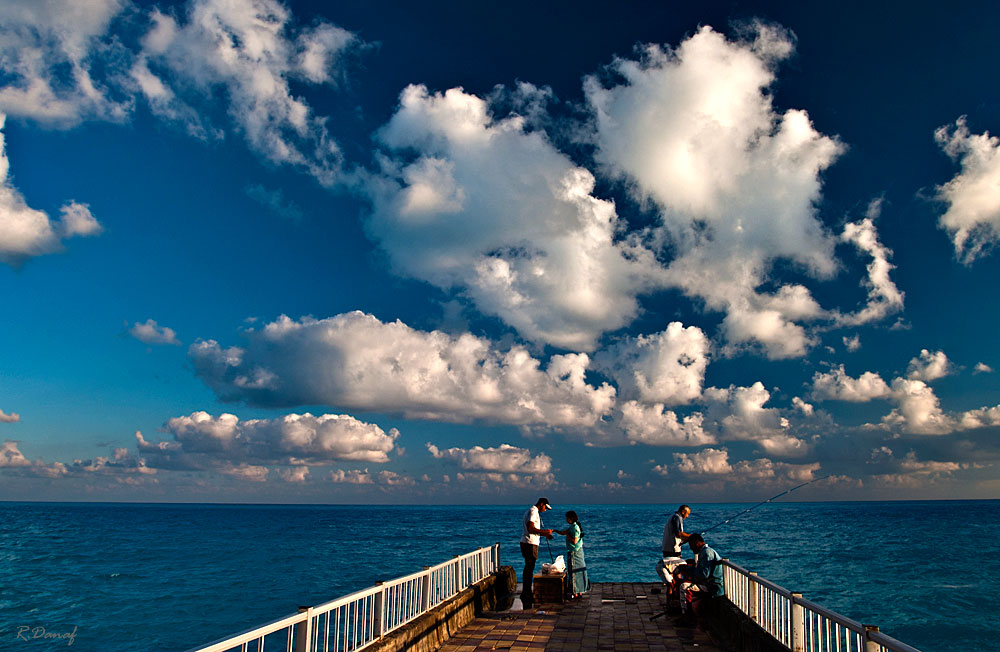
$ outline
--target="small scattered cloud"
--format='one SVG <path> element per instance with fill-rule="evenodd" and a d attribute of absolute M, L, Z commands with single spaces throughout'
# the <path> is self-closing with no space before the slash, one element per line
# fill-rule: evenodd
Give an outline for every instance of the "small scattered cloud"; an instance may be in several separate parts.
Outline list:
<path fill-rule="evenodd" d="M 857 334 L 851 337 L 845 336 L 842 339 L 844 345 L 848 352 L 855 352 L 861 349 L 861 343 L 860 338 Z"/>
<path fill-rule="evenodd" d="M 367 469 L 361 470 L 350 470 L 336 469 L 330 473 L 328 477 L 329 481 L 338 484 L 371 484 L 375 481 Z"/>
<path fill-rule="evenodd" d="M 194 470 L 215 470 L 242 477 L 264 478 L 267 474 L 259 470 L 270 465 L 298 467 L 309 465 L 329 465 L 340 460 L 380 463 L 389 462 L 388 454 L 393 451 L 399 432 L 393 428 L 387 433 L 378 426 L 360 421 L 348 415 L 328 414 L 317 416 L 310 414 L 291 414 L 275 419 L 241 420 L 233 414 L 223 414 L 217 417 L 204 412 L 195 412 L 190 415 L 169 419 L 163 428 L 174 438 L 157 442 L 147 441 L 140 431 L 136 433 L 138 451 L 154 468 Z M 285 473 L 302 473 L 293 468 Z"/>
<path fill-rule="evenodd" d="M 136 91 L 145 98 L 151 111 L 165 120 L 181 124 L 190 134 L 211 139 L 220 131 L 198 107 L 217 97 L 225 98 L 226 109 L 236 131 L 245 138 L 250 148 L 273 163 L 290 165 L 302 169 L 326 186 L 341 180 L 342 153 L 328 130 L 327 119 L 320 117 L 302 97 L 292 92 L 292 83 L 335 85 L 341 60 L 345 54 L 360 43 L 353 34 L 322 20 L 305 26 L 298 25 L 285 5 L 275 0 L 192 0 L 182 15 L 154 9 L 149 14 L 150 27 L 142 39 L 142 50 L 135 54 L 131 75 Z"/>
<path fill-rule="evenodd" d="M 259 184 L 252 184 L 245 188 L 246 195 L 255 201 L 268 208 L 279 217 L 295 222 L 301 221 L 304 216 L 302 209 L 293 201 L 287 198 L 281 189 L 269 189 Z"/>
<path fill-rule="evenodd" d="M 552 470 L 552 459 L 543 453 L 533 457 L 529 450 L 505 444 L 495 448 L 485 448 L 480 446 L 464 449 L 455 447 L 443 450 L 428 442 L 427 449 L 435 459 L 448 460 L 457 463 L 462 470 L 511 473 L 546 474 Z"/>
<path fill-rule="evenodd" d="M 129 329 L 128 333 L 136 339 L 147 344 L 154 345 L 180 345 L 181 343 L 177 338 L 174 330 L 164 326 L 160 326 L 154 319 L 149 319 L 145 322 L 141 323 L 137 322 Z"/>
<path fill-rule="evenodd" d="M 843 364 L 826 373 L 816 372 L 812 380 L 812 397 L 818 400 L 835 400 L 853 402 L 866 402 L 876 399 L 888 397 L 891 393 L 889 385 L 877 373 L 866 372 L 857 378 L 847 376 Z"/>
<path fill-rule="evenodd" d="M 10 413 L 6 413 L 2 410 L 0 410 L 0 423 L 15 423 L 20 421 L 20 415 L 14 412 Z"/>
<path fill-rule="evenodd" d="M 993 368 L 983 362 L 979 362 L 975 365 L 973 374 L 989 373 L 993 373 Z"/>
<path fill-rule="evenodd" d="M 103 230 L 86 205 L 72 201 L 61 207 L 62 219 L 54 222 L 45 212 L 30 207 L 21 193 L 12 183 L 10 177 L 10 165 L 6 151 L 3 130 L 6 117 L 0 113 L 0 262 L 19 267 L 31 258 L 63 250 L 61 239 L 79 236 L 91 236 L 99 233 Z"/>
<path fill-rule="evenodd" d="M 868 275 L 866 282 L 868 289 L 868 304 L 856 313 L 837 316 L 837 323 L 855 326 L 881 320 L 892 314 L 902 310 L 904 303 L 904 293 L 897 288 L 890 275 L 895 266 L 888 261 L 893 252 L 880 242 L 875 224 L 875 219 L 881 210 L 882 200 L 878 199 L 869 205 L 868 216 L 859 222 L 846 224 L 841 237 L 842 241 L 852 243 L 860 250 L 870 255 L 872 259 L 867 267 Z"/>
<path fill-rule="evenodd" d="M 953 124 L 938 128 L 934 135 L 938 144 L 962 169 L 948 182 L 937 188 L 937 196 L 948 208 L 940 218 L 940 226 L 948 231 L 953 241 L 956 257 L 968 266 L 984 254 L 1000 239 L 1000 139 L 987 133 L 973 135 L 968 128 L 966 117 L 962 116 Z"/>
<path fill-rule="evenodd" d="M 907 378 L 930 382 L 954 373 L 954 368 L 943 351 L 930 352 L 926 349 L 922 349 L 918 357 L 910 360 L 907 371 Z"/>
<path fill-rule="evenodd" d="M 801 398 L 796 396 L 793 399 L 792 403 L 793 407 L 807 417 L 813 416 L 814 412 L 814 406 L 806 402 Z"/>

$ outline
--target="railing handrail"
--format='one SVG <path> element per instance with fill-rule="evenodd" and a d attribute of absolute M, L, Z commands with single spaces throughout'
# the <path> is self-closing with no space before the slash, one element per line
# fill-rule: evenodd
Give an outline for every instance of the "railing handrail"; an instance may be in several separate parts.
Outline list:
<path fill-rule="evenodd" d="M 343 635 L 342 652 L 358 652 L 392 631 L 399 628 L 499 569 L 499 543 L 488 547 L 482 547 L 420 571 L 371 586 L 334 599 L 313 607 L 301 607 L 299 612 L 192 649 L 187 652 L 223 652 L 237 648 L 246 650 L 249 643 L 257 641 L 260 650 L 265 636 L 287 629 L 286 651 L 316 650 L 320 640 L 321 621 L 326 627 L 325 635 L 329 638 L 331 618 L 335 619 L 335 629 L 344 624 L 344 631 L 334 630 L 335 647 L 337 636 Z M 468 564 L 469 560 L 479 560 L 478 564 Z M 348 646 L 348 627 L 352 638 Z M 391 606 L 386 604 L 387 600 L 393 601 Z M 353 614 L 353 623 L 347 618 Z"/>
<path fill-rule="evenodd" d="M 857 633 L 862 634 L 866 632 L 863 624 L 850 618 L 821 606 L 809 600 L 802 597 L 793 597 L 794 603 L 799 604 L 808 609 Z"/>
<path fill-rule="evenodd" d="M 793 599 L 793 593 L 790 591 L 760 576 L 754 576 L 754 581 L 761 585 L 766 587 L 785 598 L 790 600 Z M 746 576 L 750 576 L 750 572 L 743 568 L 727 560 L 723 560 L 723 564 Z"/>
<path fill-rule="evenodd" d="M 838 625 L 856 637 L 858 645 L 853 648 L 859 651 L 862 643 L 866 652 L 880 651 L 899 652 L 917 652 L 921 651 L 879 631 L 877 627 L 863 624 L 804 598 L 802 594 L 790 591 L 726 559 L 722 559 L 722 565 L 740 577 L 740 588 L 746 588 L 746 595 L 736 595 L 737 588 L 726 585 L 726 595 L 730 602 L 762 627 L 767 633 L 793 652 L 809 652 L 813 650 L 830 650 L 831 638 L 837 642 L 836 650 L 840 649 L 840 629 L 833 633 L 828 623 Z M 758 589 L 762 588 L 789 602 L 787 608 L 776 604 Z M 845 645 L 848 652 L 853 649 L 845 638 Z M 815 620 L 812 616 L 818 616 L 826 621 Z M 758 613 L 770 610 L 765 616 Z"/>
<path fill-rule="evenodd" d="M 886 648 L 899 652 L 920 652 L 919 650 L 879 631 L 874 631 L 869 633 L 869 638 L 873 641 Z"/>
<path fill-rule="evenodd" d="M 189 652 L 221 652 L 265 636 L 302 622 L 307 618 L 307 614 L 303 612 L 282 617 L 270 622 L 244 631 L 235 635 L 224 637 L 198 648 L 194 648 Z"/>

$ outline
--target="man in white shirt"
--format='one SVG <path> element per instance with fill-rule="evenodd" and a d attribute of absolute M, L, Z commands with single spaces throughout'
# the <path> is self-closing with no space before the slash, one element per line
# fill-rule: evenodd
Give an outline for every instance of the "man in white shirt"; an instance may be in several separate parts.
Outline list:
<path fill-rule="evenodd" d="M 552 529 L 541 529 L 540 513 L 550 510 L 551 506 L 547 498 L 542 497 L 528 509 L 523 518 L 522 535 L 520 542 L 521 553 L 525 561 L 522 584 L 523 588 L 521 596 L 522 605 L 525 609 L 533 607 L 532 579 L 535 566 L 538 556 L 538 548 L 540 541 L 540 536 L 545 536 L 548 540 L 553 538 Z"/>
<path fill-rule="evenodd" d="M 662 540 L 662 559 L 657 564 L 657 572 L 664 584 L 669 584 L 673 580 L 671 573 L 673 567 L 683 563 L 681 556 L 681 546 L 691 535 L 683 530 L 683 521 L 691 514 L 691 508 L 687 505 L 681 505 L 665 525 Z"/>

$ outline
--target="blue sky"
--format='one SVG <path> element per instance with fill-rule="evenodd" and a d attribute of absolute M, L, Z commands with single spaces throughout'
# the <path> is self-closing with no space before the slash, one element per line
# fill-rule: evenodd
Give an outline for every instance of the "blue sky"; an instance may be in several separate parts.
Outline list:
<path fill-rule="evenodd" d="M 758 499 L 802 482 L 827 477 L 795 494 L 803 499 L 998 498 L 1000 391 L 995 289 L 1000 231 L 1000 93 L 989 80 L 999 49 L 989 30 L 998 10 L 984 3 L 928 3 L 901 13 L 855 2 L 828 9 L 793 3 L 663 3 L 610 10 L 602 3 L 477 5 L 193 0 L 178 3 L 54 2 L 0 4 L 0 114 L 4 115 L 0 189 L 0 496 L 4 499 L 297 502 L 519 502 L 544 494 L 561 502 L 668 502 Z"/>

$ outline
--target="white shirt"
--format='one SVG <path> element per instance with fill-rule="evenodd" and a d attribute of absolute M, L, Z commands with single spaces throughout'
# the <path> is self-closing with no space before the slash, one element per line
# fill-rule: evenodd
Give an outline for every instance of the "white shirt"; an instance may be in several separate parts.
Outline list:
<path fill-rule="evenodd" d="M 530 533 L 528 525 L 533 524 L 536 529 L 541 529 L 541 523 L 539 511 L 537 505 L 532 505 L 525 514 L 523 520 L 521 542 L 533 545 L 539 545 L 540 541 L 540 535 Z"/>

